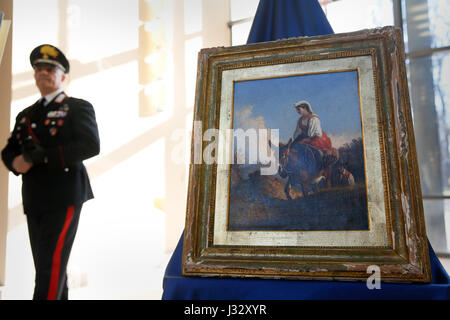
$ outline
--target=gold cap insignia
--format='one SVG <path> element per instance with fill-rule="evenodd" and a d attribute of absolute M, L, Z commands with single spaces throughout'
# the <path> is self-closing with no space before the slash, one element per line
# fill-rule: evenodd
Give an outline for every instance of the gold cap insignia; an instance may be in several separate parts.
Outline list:
<path fill-rule="evenodd" d="M 50 55 L 52 58 L 56 58 L 58 55 L 59 54 L 57 50 L 53 47 L 46 45 L 45 45 L 41 47 L 40 52 L 42 54 L 44 59 L 48 59 Z"/>

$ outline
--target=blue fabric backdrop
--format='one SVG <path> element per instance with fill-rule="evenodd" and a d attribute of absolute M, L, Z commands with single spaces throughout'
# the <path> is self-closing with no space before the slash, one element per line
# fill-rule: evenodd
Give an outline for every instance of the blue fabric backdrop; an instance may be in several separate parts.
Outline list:
<path fill-rule="evenodd" d="M 311 281 L 274 280 L 252 279 L 214 278 L 186 277 L 181 276 L 181 264 L 183 244 L 183 234 L 167 267 L 163 282 L 163 300 L 381 300 L 450 300 L 450 280 L 448 275 L 429 244 L 433 283 L 429 284 L 407 284 L 381 283 L 381 288 L 369 290 L 364 282 Z"/>
<path fill-rule="evenodd" d="M 257 10 L 247 42 L 248 43 L 263 42 L 292 37 L 321 35 L 334 33 L 318 1 L 314 0 L 285 0 L 281 1 L 269 0 L 260 0 Z"/>
<path fill-rule="evenodd" d="M 433 284 L 401 284 L 381 283 L 381 289 L 368 290 L 365 282 L 304 281 L 216 278 L 184 277 L 181 274 L 181 265 L 183 242 L 183 235 L 182 235 L 167 267 L 164 278 L 162 299 L 174 299 L 183 300 L 187 299 L 230 300 L 288 300 L 311 299 L 317 300 L 334 299 L 450 299 L 450 278 L 436 256 L 430 244 L 430 257 L 432 268 Z M 260 0 L 247 43 L 262 42 L 291 37 L 320 35 L 334 33 L 324 13 L 317 0 Z"/>

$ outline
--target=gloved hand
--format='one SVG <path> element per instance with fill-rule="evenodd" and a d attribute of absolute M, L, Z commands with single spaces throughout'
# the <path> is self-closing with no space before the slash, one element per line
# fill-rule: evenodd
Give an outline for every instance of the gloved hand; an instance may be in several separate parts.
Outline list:
<path fill-rule="evenodd" d="M 38 165 L 44 163 L 46 158 L 46 156 L 44 148 L 33 140 L 34 139 L 27 139 L 22 145 L 22 153 L 26 162 L 33 163 L 34 165 Z"/>

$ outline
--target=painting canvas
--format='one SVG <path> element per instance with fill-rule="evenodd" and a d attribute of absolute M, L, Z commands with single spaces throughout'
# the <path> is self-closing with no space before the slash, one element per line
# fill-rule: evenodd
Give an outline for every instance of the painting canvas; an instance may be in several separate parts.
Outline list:
<path fill-rule="evenodd" d="M 233 47 L 205 48 L 199 54 L 187 206 L 183 253 L 183 274 L 187 276 L 215 276 L 308 279 L 366 280 L 373 265 L 380 269 L 381 281 L 410 282 L 430 282 L 431 273 L 406 74 L 405 59 L 400 28 L 386 27 L 352 33 L 288 39 Z"/>
<path fill-rule="evenodd" d="M 270 128 L 279 130 L 280 156 L 285 158 L 285 165 L 276 175 L 260 175 L 260 164 L 249 164 L 247 160 L 242 164 L 231 164 L 230 191 L 230 202 L 228 222 L 228 231 L 247 230 L 270 230 L 274 231 L 301 230 L 305 231 L 324 230 L 367 230 L 369 226 L 367 203 L 364 154 L 360 105 L 358 74 L 357 70 L 319 73 L 284 77 L 256 79 L 234 82 L 233 124 L 235 128 L 250 129 Z M 332 152 L 311 144 L 294 142 L 298 124 L 302 119 L 294 105 L 301 100 L 307 102 L 321 130 L 320 134 L 330 139 Z M 233 150 L 235 154 L 242 153 L 235 142 Z"/>
<path fill-rule="evenodd" d="M 377 124 L 375 85 L 372 56 L 368 55 L 360 55 L 353 57 L 342 57 L 320 61 L 294 61 L 290 63 L 230 69 L 222 72 L 220 99 L 221 103 L 219 127 L 232 131 L 233 135 L 219 135 L 218 148 L 228 152 L 219 154 L 216 181 L 213 242 L 222 245 L 253 245 L 320 246 L 328 244 L 335 246 L 385 246 L 389 244 L 389 223 L 384 192 L 380 150 L 382 145 Z"/>

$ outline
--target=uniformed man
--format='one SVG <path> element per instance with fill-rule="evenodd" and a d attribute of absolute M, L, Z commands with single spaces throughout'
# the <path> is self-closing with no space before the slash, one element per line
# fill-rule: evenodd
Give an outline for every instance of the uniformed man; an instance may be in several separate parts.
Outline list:
<path fill-rule="evenodd" d="M 82 161 L 98 154 L 100 149 L 98 130 L 93 106 L 87 101 L 67 96 L 64 92 L 62 86 L 70 67 L 69 62 L 61 51 L 52 45 L 44 44 L 34 49 L 30 55 L 30 61 L 34 71 L 35 82 L 42 96 L 37 102 L 20 112 L 16 118 L 15 126 L 6 146 L 2 151 L 2 159 L 7 168 L 16 175 L 22 175 L 22 195 L 24 211 L 26 215 L 31 246 L 36 273 L 33 299 L 67 299 L 68 295 L 66 267 L 78 225 L 79 217 L 83 203 L 93 197 L 89 179 Z"/>

